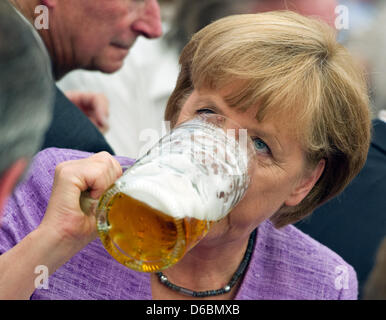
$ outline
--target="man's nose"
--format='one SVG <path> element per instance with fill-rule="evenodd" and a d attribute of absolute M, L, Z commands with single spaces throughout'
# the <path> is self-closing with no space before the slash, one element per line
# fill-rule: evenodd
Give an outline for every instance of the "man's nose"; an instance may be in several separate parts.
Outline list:
<path fill-rule="evenodd" d="M 132 26 L 133 30 L 141 34 L 147 38 L 159 38 L 162 34 L 162 26 L 161 21 L 160 8 L 157 0 L 145 0 L 145 6 L 143 10 L 137 20 Z"/>

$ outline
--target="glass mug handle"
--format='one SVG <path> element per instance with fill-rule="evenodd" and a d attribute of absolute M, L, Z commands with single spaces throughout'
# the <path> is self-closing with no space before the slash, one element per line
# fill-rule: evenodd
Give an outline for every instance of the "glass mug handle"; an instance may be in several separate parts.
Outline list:
<path fill-rule="evenodd" d="M 95 200 L 96 199 L 91 198 L 90 193 L 89 191 L 83 191 L 85 192 L 81 192 L 81 194 L 79 202 L 80 202 L 80 207 L 84 214 L 88 215 L 95 214 L 99 201 L 99 199 Z"/>

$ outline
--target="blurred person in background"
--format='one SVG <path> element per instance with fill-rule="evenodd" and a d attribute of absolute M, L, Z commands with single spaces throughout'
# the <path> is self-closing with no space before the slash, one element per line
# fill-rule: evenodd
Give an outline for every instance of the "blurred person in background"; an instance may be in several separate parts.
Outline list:
<path fill-rule="evenodd" d="M 0 229 L 3 206 L 28 165 L 29 161 L 39 149 L 45 132 L 49 125 L 52 115 L 52 108 L 54 93 L 53 80 L 46 50 L 39 42 L 27 25 L 7 1 L 0 1 L 0 8 L 0 133 Z"/>
<path fill-rule="evenodd" d="M 359 298 L 362 298 L 364 285 L 375 263 L 376 253 L 381 241 L 386 235 L 386 202 L 385 198 L 386 182 L 386 123 L 378 119 L 374 119 L 372 123 L 373 127 L 372 138 L 366 164 L 358 175 L 340 195 L 315 210 L 312 216 L 296 224 L 298 228 L 338 253 L 354 266 L 358 276 L 359 288 Z"/>
<path fill-rule="evenodd" d="M 49 22 L 48 28 L 44 28 L 37 30 L 50 55 L 55 79 L 59 80 L 70 71 L 77 69 L 84 69 L 97 70 L 107 73 L 115 72 L 121 68 L 124 60 L 138 36 L 153 38 L 161 36 L 162 32 L 159 8 L 156 0 L 137 1 L 133 0 L 38 0 L 10 0 L 15 7 L 29 22 L 33 28 L 36 16 L 35 11 L 40 4 L 49 10 L 46 18 Z M 107 101 L 99 95 L 87 93 L 83 94 L 71 92 L 67 97 L 57 88 L 52 124 L 46 134 L 42 148 L 54 147 L 78 149 L 92 152 L 105 151 L 113 154 L 113 150 L 105 140 L 102 134 L 87 116 L 104 131 L 107 127 L 103 118 L 107 117 Z"/>
<path fill-rule="evenodd" d="M 349 46 L 352 40 L 362 36 L 369 31 L 369 29 L 373 23 L 379 9 L 380 4 L 384 0 L 338 0 L 339 5 L 343 6 L 347 10 L 349 21 L 347 28 L 342 28 L 339 33 L 339 41 L 346 46 Z"/>
<path fill-rule="evenodd" d="M 364 288 L 364 293 L 363 295 L 365 300 L 386 300 L 386 236 L 382 242 L 377 252 L 376 262 L 372 271 L 371 272 Z"/>
<path fill-rule="evenodd" d="M 142 38 L 134 49 L 131 58 L 145 72 L 148 85 L 148 92 L 150 99 L 154 103 L 153 109 L 162 111 L 162 115 L 171 92 L 174 88 L 179 70 L 178 63 L 178 57 L 182 49 L 190 39 L 193 34 L 212 22 L 229 15 L 244 13 L 255 13 L 279 10 L 291 10 L 298 13 L 318 19 L 322 20 L 332 26 L 335 20 L 334 10 L 336 5 L 336 0 L 242 0 L 238 1 L 228 0 L 198 0 L 194 1 L 184 0 L 177 0 L 175 13 L 169 24 L 165 28 L 166 32 L 165 37 L 152 43 Z M 147 64 L 146 61 L 153 61 L 151 65 Z"/>
<path fill-rule="evenodd" d="M 361 27 L 356 27 L 355 15 L 351 20 L 349 31 L 347 31 L 348 35 L 344 45 L 348 47 L 352 53 L 358 56 L 363 62 L 367 69 L 368 73 L 369 82 L 371 86 L 372 104 L 372 108 L 373 118 L 378 118 L 382 116 L 382 110 L 386 110 L 386 95 L 385 91 L 386 81 L 386 63 L 385 59 L 386 49 L 385 24 L 386 14 L 386 3 L 383 1 L 356 1 L 356 6 L 362 9 L 363 15 L 367 18 L 357 24 Z M 352 10 L 349 5 L 350 13 L 361 10 Z M 369 11 L 372 13 L 367 13 Z"/>
<path fill-rule="evenodd" d="M 264 12 L 276 10 L 289 10 L 297 12 L 303 15 L 308 16 L 322 20 L 329 24 L 331 27 L 335 27 L 335 9 L 337 5 L 337 0 L 315 0 L 311 1 L 307 0 L 256 0 L 253 9 L 256 12 Z"/>
<path fill-rule="evenodd" d="M 167 99 L 173 89 L 178 71 L 178 54 L 171 57 L 163 53 L 159 56 L 158 45 L 163 42 L 158 39 L 152 40 L 149 44 L 140 37 L 125 60 L 122 69 L 112 74 L 107 74 L 95 71 L 78 70 L 70 73 L 57 83 L 63 91 L 71 91 L 75 90 L 97 92 L 103 93 L 107 98 L 110 104 L 109 117 L 109 129 L 105 134 L 105 138 L 117 154 L 135 158 L 140 157 L 141 151 L 148 146 L 148 138 L 152 136 L 155 141 L 161 136 L 163 129 L 162 121 Z M 163 29 L 168 29 L 168 18 L 174 14 L 175 1 L 159 0 L 163 22 Z M 162 107 L 158 107 L 159 104 L 153 101 L 162 91 Z"/>

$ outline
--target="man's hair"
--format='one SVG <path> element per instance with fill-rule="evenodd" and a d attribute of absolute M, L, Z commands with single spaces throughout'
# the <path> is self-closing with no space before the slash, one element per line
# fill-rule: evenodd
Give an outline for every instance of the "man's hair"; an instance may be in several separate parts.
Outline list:
<path fill-rule="evenodd" d="M 215 90 L 238 84 L 237 88 L 225 98 L 229 106 L 244 110 L 252 106 L 259 106 L 257 117 L 258 122 L 274 117 L 280 126 L 287 126 L 299 141 L 305 154 L 307 170 L 315 168 L 321 159 L 325 159 L 326 165 L 323 174 L 312 190 L 299 205 L 292 207 L 283 206 L 271 219 L 278 228 L 300 220 L 309 214 L 316 208 L 342 191 L 359 172 L 366 161 L 370 140 L 371 123 L 366 81 L 359 65 L 353 59 L 347 50 L 336 41 L 334 31 L 325 23 L 287 11 L 282 11 L 247 15 L 235 15 L 218 20 L 196 33 L 185 47 L 180 58 L 181 69 L 175 89 L 169 99 L 164 117 L 174 125 L 185 100 L 193 90 L 205 88 Z"/>
<path fill-rule="evenodd" d="M 16 161 L 21 158 L 30 158 L 36 153 L 42 141 L 43 135 L 51 119 L 54 90 L 54 83 L 48 57 L 33 31 L 32 27 L 22 18 L 16 10 L 7 0 L 2 0 L 0 4 L 0 132 L 0 176 Z"/>

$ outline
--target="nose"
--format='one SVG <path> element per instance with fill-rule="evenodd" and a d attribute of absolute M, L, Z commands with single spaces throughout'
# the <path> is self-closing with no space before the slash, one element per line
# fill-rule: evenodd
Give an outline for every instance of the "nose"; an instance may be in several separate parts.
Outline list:
<path fill-rule="evenodd" d="M 132 27 L 133 31 L 137 32 L 137 33 L 141 34 L 147 38 L 159 38 L 162 34 L 162 26 L 161 21 L 160 8 L 157 0 L 145 0 L 145 6 L 143 10 L 137 20 L 133 23 Z"/>

